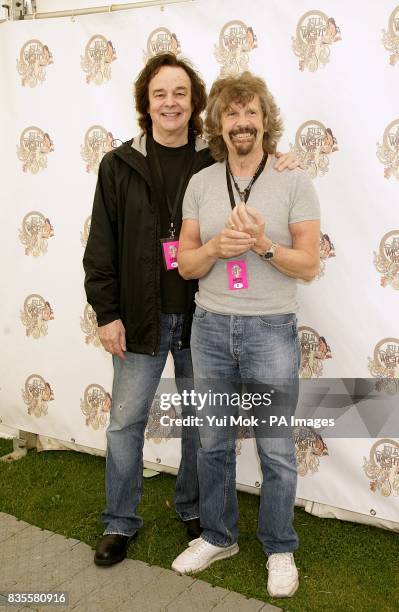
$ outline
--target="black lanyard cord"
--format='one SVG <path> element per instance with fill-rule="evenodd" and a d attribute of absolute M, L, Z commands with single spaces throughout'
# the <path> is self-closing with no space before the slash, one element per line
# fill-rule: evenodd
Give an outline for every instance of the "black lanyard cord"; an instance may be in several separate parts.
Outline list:
<path fill-rule="evenodd" d="M 152 135 L 149 135 L 150 150 L 153 158 L 156 172 L 167 204 L 169 214 L 170 228 L 170 237 L 173 238 L 176 231 L 176 219 L 183 200 L 184 192 L 190 177 L 195 158 L 195 144 L 192 142 L 181 172 L 178 185 L 173 202 L 171 202 L 166 188 L 163 174 L 157 150 Z"/>
<path fill-rule="evenodd" d="M 246 205 L 252 188 L 252 187 L 263 171 L 265 167 L 268 158 L 268 154 L 264 153 L 261 161 L 258 166 L 247 187 L 242 191 L 239 188 L 237 182 L 236 182 L 232 173 L 230 167 L 228 160 L 226 160 L 226 179 L 230 200 L 231 207 L 233 210 L 235 206 L 235 202 L 231 181 L 233 181 L 234 186 L 242 202 L 242 199 Z"/>

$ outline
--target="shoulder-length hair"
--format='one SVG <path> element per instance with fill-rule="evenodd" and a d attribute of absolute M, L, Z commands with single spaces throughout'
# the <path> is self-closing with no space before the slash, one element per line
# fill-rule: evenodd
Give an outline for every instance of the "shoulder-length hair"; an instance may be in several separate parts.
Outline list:
<path fill-rule="evenodd" d="M 178 59 L 173 53 L 163 53 L 150 58 L 136 80 L 134 87 L 134 94 L 139 126 L 144 131 L 148 131 L 152 126 L 152 121 L 148 112 L 149 102 L 149 83 L 162 67 L 166 66 L 182 68 L 187 74 L 191 82 L 191 98 L 193 110 L 189 123 L 189 129 L 194 136 L 201 135 L 203 130 L 203 122 L 200 115 L 205 109 L 207 100 L 205 83 L 187 59 Z"/>
<path fill-rule="evenodd" d="M 251 74 L 248 70 L 240 75 L 236 76 L 229 76 L 216 80 L 212 86 L 208 100 L 205 123 L 205 131 L 211 153 L 216 161 L 222 161 L 227 158 L 228 150 L 221 134 L 221 123 L 222 115 L 232 102 L 245 105 L 258 95 L 263 115 L 263 121 L 265 132 L 263 138 L 263 150 L 268 153 L 275 153 L 277 144 L 283 132 L 283 125 L 277 105 L 264 80 Z"/>

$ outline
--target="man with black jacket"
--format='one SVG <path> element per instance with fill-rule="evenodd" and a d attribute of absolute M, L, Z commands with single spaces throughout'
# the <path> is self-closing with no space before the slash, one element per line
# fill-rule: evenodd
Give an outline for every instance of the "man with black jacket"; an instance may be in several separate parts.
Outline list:
<path fill-rule="evenodd" d="M 97 565 L 112 565 L 124 559 L 130 542 L 143 523 L 136 509 L 141 500 L 144 434 L 149 412 L 169 351 L 173 355 L 176 383 L 180 393 L 184 382 L 193 378 L 189 342 L 197 280 L 184 281 L 178 274 L 175 257 L 182 215 L 182 202 L 185 190 L 192 175 L 213 163 L 205 141 L 201 140 L 202 122 L 200 115 L 206 104 L 205 84 L 190 64 L 171 54 L 161 54 L 150 59 L 135 82 L 135 100 L 142 134 L 105 155 L 100 165 L 91 221 L 90 233 L 83 261 L 86 274 L 85 285 L 88 301 L 96 312 L 99 336 L 105 349 L 113 355 L 114 373 L 110 422 L 107 432 L 106 491 L 107 506 L 101 517 L 107 528 L 96 549 L 94 560 Z M 175 509 L 185 523 L 190 539 L 200 535 L 196 457 L 200 442 L 197 428 L 191 427 L 182 429 L 182 457 L 176 484 Z M 279 161 L 279 168 L 296 167 L 297 162 L 283 156 Z M 184 407 L 183 416 L 194 414 L 194 408 Z"/>

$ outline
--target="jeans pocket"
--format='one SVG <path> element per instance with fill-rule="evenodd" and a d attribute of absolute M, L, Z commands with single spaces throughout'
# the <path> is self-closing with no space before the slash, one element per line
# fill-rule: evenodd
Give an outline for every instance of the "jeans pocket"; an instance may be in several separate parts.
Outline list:
<path fill-rule="evenodd" d="M 296 334 L 296 315 L 292 313 L 290 314 L 259 315 L 258 319 L 260 323 L 267 328 L 274 329 L 287 329 L 292 328 Z"/>
<path fill-rule="evenodd" d="M 205 318 L 207 313 L 208 312 L 197 305 L 196 306 L 195 311 L 193 315 L 193 319 L 197 321 L 199 321 Z"/>

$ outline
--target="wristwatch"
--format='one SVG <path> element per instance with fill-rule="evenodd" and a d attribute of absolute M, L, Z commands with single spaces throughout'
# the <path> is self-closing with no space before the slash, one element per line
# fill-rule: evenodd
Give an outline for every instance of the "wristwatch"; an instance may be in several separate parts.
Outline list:
<path fill-rule="evenodd" d="M 272 243 L 269 249 L 264 252 L 259 254 L 260 258 L 261 258 L 264 260 L 269 260 L 273 258 L 274 257 L 277 246 L 278 246 L 277 243 L 272 242 Z"/>

